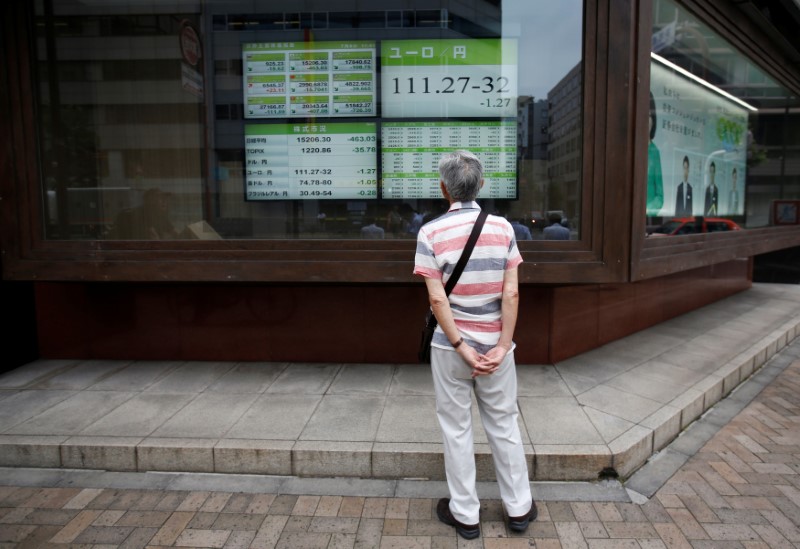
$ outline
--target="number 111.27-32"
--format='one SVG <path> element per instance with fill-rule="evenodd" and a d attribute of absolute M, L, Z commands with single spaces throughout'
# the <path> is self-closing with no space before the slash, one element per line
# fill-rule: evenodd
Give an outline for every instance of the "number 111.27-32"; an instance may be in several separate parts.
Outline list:
<path fill-rule="evenodd" d="M 486 94 L 493 93 L 511 93 L 509 86 L 509 79 L 503 76 L 495 77 L 487 76 L 477 79 L 469 77 L 451 77 L 447 76 L 441 78 L 439 83 L 431 81 L 430 77 L 423 77 L 393 78 L 394 94 L 416 94 L 443 93 L 447 94 L 458 93 L 470 93 L 473 89 Z"/>

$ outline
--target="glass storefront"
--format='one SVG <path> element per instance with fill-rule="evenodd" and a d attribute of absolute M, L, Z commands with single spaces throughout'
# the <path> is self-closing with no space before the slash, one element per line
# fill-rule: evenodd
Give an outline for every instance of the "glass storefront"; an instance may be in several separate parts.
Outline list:
<path fill-rule="evenodd" d="M 648 233 L 653 237 L 727 231 L 784 224 L 797 224 L 800 193 L 800 100 L 690 12 L 672 0 L 654 0 L 652 49 L 650 71 L 650 140 L 648 145 L 647 202 Z"/>
<path fill-rule="evenodd" d="M 484 162 L 486 182 L 479 198 L 482 206 L 513 221 L 519 240 L 576 239 L 581 235 L 582 156 L 583 8 L 582 1 L 500 0 L 382 2 L 377 9 L 354 10 L 352 2 L 311 0 L 302 3 L 260 0 L 243 4 L 212 0 L 172 3 L 36 1 L 37 98 L 44 234 L 50 240 L 293 239 L 413 239 L 421 224 L 447 210 L 439 191 L 437 165 L 441 153 L 460 148 L 474 151 Z M 560 229 L 543 231 L 553 223 Z"/>

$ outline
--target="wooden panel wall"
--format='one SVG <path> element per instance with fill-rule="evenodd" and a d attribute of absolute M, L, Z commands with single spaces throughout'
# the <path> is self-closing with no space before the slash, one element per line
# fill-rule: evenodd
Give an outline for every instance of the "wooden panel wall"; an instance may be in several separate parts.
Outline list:
<path fill-rule="evenodd" d="M 384 363 L 416 363 L 416 348 L 427 302 L 423 284 L 390 286 L 364 285 L 336 286 L 328 285 L 116 284 L 36 282 L 36 296 L 41 356 L 48 358 L 263 361 Z M 522 286 L 520 317 L 515 339 L 518 345 L 517 358 L 520 363 L 551 363 L 588 350 L 750 287 L 749 264 L 745 259 L 636 283 L 563 286 Z"/>

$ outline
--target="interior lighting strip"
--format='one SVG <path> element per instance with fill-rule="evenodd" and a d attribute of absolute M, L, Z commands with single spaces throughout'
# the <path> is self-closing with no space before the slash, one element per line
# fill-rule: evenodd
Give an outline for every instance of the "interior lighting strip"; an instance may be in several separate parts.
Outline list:
<path fill-rule="evenodd" d="M 738 98 L 712 84 L 681 67 L 673 63 L 661 56 L 651 51 L 651 56 L 653 59 L 691 79 L 703 86 L 742 106 L 751 111 L 758 112 L 757 108 Z"/>

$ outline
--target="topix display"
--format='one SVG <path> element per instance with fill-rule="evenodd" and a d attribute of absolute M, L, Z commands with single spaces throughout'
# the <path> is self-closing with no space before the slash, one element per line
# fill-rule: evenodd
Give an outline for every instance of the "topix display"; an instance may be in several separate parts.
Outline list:
<path fill-rule="evenodd" d="M 328 199 L 368 199 L 377 197 L 377 171 L 376 124 L 369 122 L 347 123 L 289 124 L 249 124 L 245 130 L 245 175 L 247 200 Z"/>
<path fill-rule="evenodd" d="M 376 77 L 375 42 L 371 41 L 353 42 L 291 42 L 249 43 L 242 46 L 243 64 L 244 114 L 246 119 L 271 118 L 346 117 L 376 116 Z"/>

